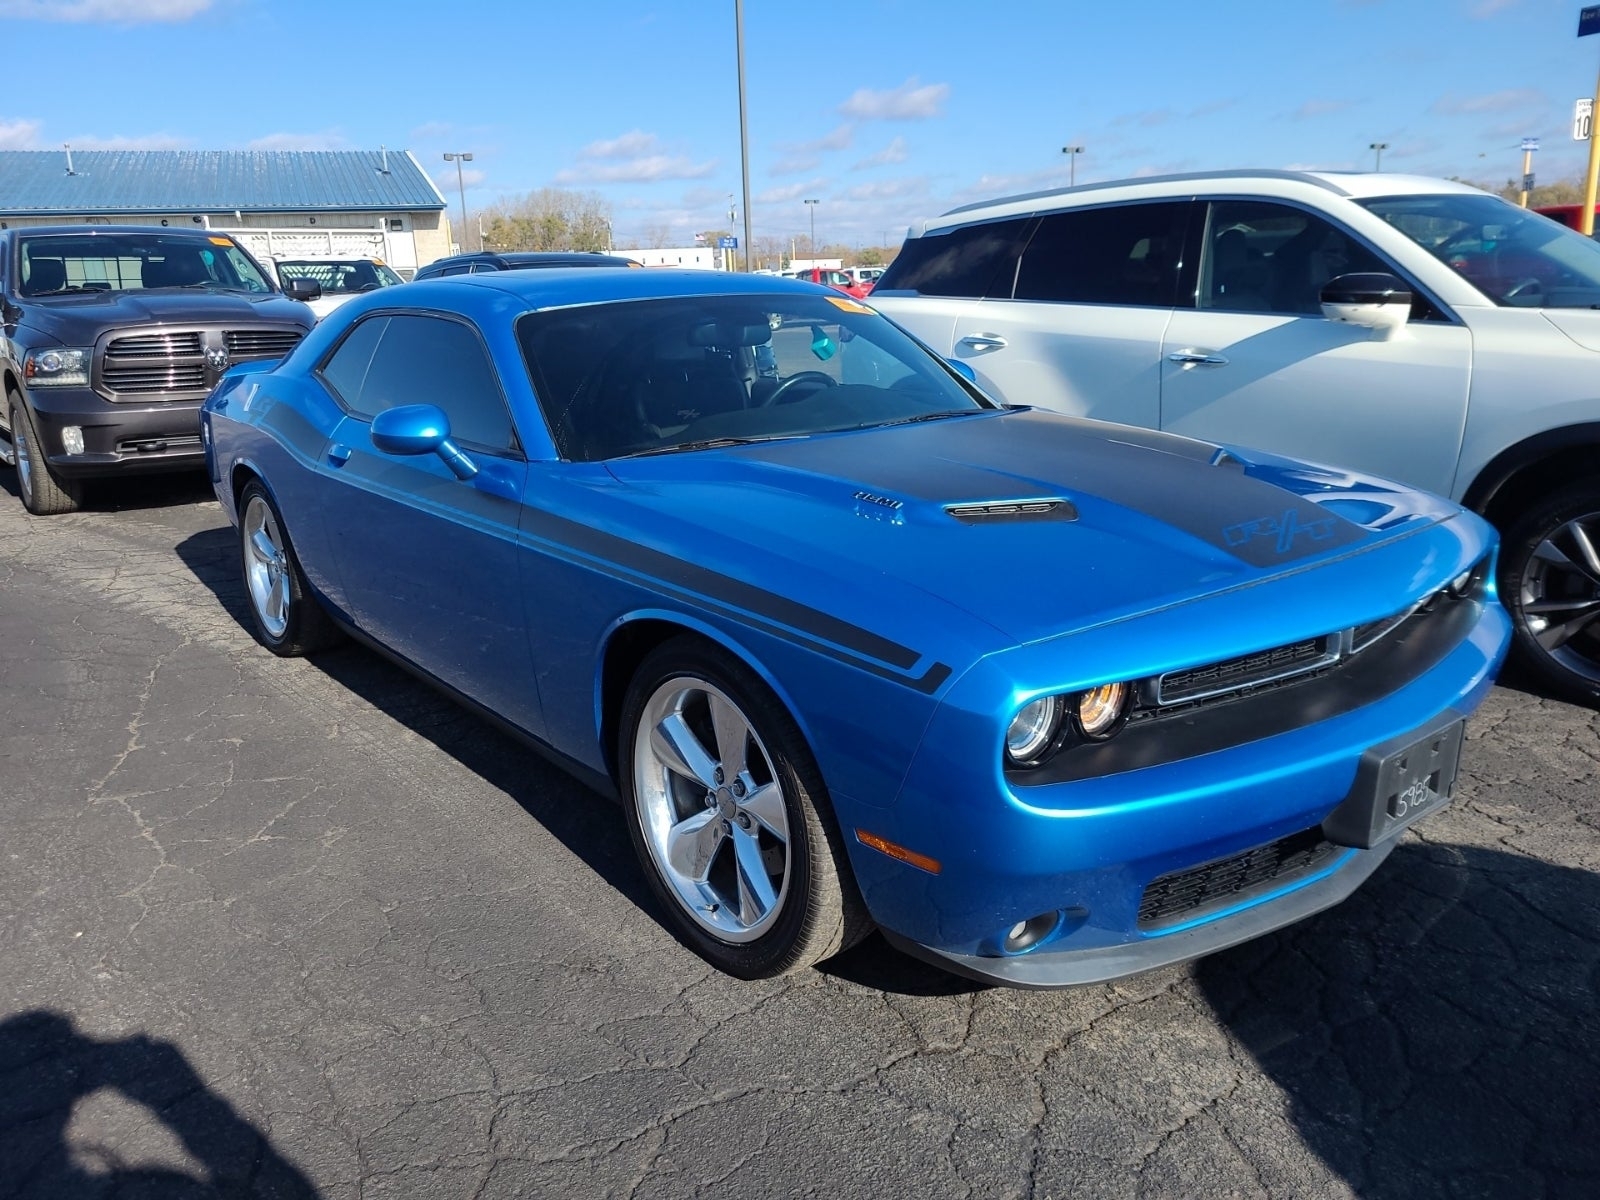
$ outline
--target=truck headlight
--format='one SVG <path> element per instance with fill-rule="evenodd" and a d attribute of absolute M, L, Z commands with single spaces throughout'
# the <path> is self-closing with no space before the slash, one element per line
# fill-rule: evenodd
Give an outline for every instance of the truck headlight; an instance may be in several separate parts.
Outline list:
<path fill-rule="evenodd" d="M 88 386 L 92 353 L 89 348 L 54 348 L 28 351 L 24 360 L 24 376 L 30 387 L 53 386 Z"/>

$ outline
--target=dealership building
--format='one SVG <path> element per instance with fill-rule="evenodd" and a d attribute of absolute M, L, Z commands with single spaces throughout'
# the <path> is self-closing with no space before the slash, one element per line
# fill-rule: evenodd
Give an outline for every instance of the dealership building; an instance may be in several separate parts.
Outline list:
<path fill-rule="evenodd" d="M 139 224 L 236 232 L 253 252 L 283 257 L 371 255 L 382 258 L 406 277 L 418 267 L 451 252 L 451 238 L 444 197 L 409 151 L 291 151 L 69 150 L 56 151 L 0 151 L 0 228 L 60 224 Z"/>

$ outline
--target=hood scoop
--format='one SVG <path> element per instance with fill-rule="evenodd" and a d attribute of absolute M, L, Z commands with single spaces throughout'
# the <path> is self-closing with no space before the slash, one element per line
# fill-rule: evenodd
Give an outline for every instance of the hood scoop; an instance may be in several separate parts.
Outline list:
<path fill-rule="evenodd" d="M 1026 499 L 945 505 L 945 512 L 961 523 L 969 525 L 1045 521 L 1075 521 L 1078 516 L 1077 508 L 1069 501 L 1059 498 Z"/>

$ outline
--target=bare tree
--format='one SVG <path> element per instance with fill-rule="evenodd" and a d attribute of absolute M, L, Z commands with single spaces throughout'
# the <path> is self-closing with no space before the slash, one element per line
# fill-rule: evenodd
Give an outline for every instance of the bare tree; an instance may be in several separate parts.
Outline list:
<path fill-rule="evenodd" d="M 597 193 L 544 188 L 514 199 L 502 201 L 481 213 L 485 246 L 495 249 L 543 251 L 554 250 L 604 251 L 608 246 L 608 233 L 611 211 L 610 202 Z"/>

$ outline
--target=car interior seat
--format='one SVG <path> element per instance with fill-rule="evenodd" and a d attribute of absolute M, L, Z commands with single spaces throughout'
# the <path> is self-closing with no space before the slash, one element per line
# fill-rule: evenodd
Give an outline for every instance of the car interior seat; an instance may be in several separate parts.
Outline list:
<path fill-rule="evenodd" d="M 1215 309 L 1264 312 L 1270 310 L 1270 269 L 1264 262 L 1254 258 L 1248 244 L 1247 235 L 1243 229 L 1230 228 L 1218 235 L 1213 244 L 1210 306 Z"/>
<path fill-rule="evenodd" d="M 30 269 L 29 278 L 23 288 L 23 294 L 30 296 L 57 291 L 67 286 L 67 274 L 63 260 L 51 258 L 35 258 L 30 260 Z"/>
<path fill-rule="evenodd" d="M 210 281 L 211 277 L 198 253 L 169 250 L 163 259 L 147 259 L 144 265 L 143 280 L 145 288 L 177 287 Z"/>

